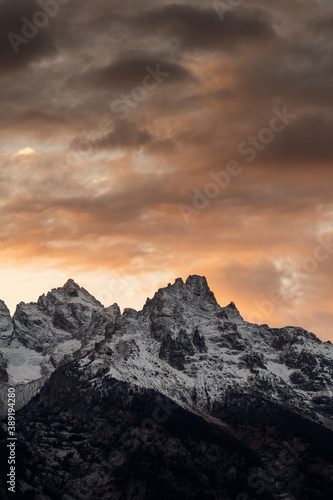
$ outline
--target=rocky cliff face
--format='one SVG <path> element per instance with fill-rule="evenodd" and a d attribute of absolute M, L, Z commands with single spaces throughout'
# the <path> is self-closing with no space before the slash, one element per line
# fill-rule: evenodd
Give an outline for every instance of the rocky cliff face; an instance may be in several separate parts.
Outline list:
<path fill-rule="evenodd" d="M 106 308 L 83 288 L 79 287 L 73 280 L 69 280 L 62 288 L 54 289 L 46 295 L 42 295 L 36 303 L 19 303 L 12 319 L 4 303 L 0 302 L 0 364 L 0 376 L 4 382 L 18 387 L 18 396 L 17 403 L 19 407 L 27 403 L 41 387 L 45 381 L 59 365 L 94 349 L 96 343 L 111 336 L 114 328 L 115 322 L 120 314 L 119 308 L 116 304 Z M 0 395 L 5 390 L 0 388 Z M 4 411 L 0 407 L 0 415 Z"/>
<path fill-rule="evenodd" d="M 162 490 L 157 485 L 149 487 L 140 480 L 143 471 L 134 465 L 139 457 L 147 467 L 159 460 L 164 466 L 155 471 L 162 484 L 169 484 L 169 495 L 161 498 L 236 498 L 237 493 L 244 494 L 241 500 L 253 497 L 253 467 L 265 468 L 266 488 L 259 498 L 282 498 L 288 489 L 294 492 L 289 498 L 326 498 L 315 485 L 309 486 L 305 470 L 308 465 L 311 476 L 325 485 L 325 494 L 330 491 L 331 457 L 327 443 L 332 443 L 333 415 L 332 393 L 333 383 L 333 345 L 322 342 L 313 334 L 296 327 L 271 329 L 266 325 L 250 324 L 243 320 L 234 303 L 220 307 L 203 276 L 190 276 L 184 283 L 181 279 L 157 291 L 140 312 L 126 308 L 122 315 L 117 305 L 105 308 L 85 290 L 69 280 L 63 288 L 53 290 L 34 304 L 19 304 L 12 320 L 5 305 L 0 302 L 0 333 L 2 337 L 0 364 L 0 394 L 4 394 L 8 384 L 17 385 L 20 406 L 26 405 L 20 418 L 22 442 L 31 442 L 37 462 L 33 471 L 23 463 L 25 481 L 34 492 L 41 491 L 49 498 L 133 498 L 120 495 L 121 486 L 127 479 L 133 491 L 144 491 L 142 498 L 158 498 Z M 293 466 L 299 479 L 294 485 L 286 464 L 274 475 L 274 453 L 283 453 L 285 444 L 297 438 L 306 443 L 309 455 L 303 455 Z M 178 409 L 164 426 L 152 401 L 161 397 Z M 219 458 L 200 461 L 193 450 L 196 426 L 203 426 L 200 441 L 211 458 L 217 453 Z M 144 435 L 135 412 L 157 424 L 153 434 Z M 214 448 L 213 439 L 206 437 L 210 432 L 222 439 L 220 449 Z M 188 473 L 184 470 L 171 472 L 185 460 L 190 464 Z M 190 484 L 198 480 L 198 497 L 192 495 Z M 240 456 L 233 458 L 232 447 L 243 446 Z M 195 477 L 198 464 L 206 469 L 202 477 Z M 146 403 L 155 415 L 157 420 L 143 412 Z M 222 469 L 221 478 L 216 478 L 213 471 L 216 464 Z M 193 422 L 193 434 L 185 432 L 187 422 Z M 317 459 L 325 474 L 322 479 L 315 465 Z M 174 435 L 169 423 L 173 428 L 182 427 L 181 435 Z M 227 469 L 233 471 L 234 480 L 229 481 Z M 63 497 L 56 496 L 58 488 L 63 488 Z M 165 439 L 171 443 L 166 456 Z M 303 496 L 307 488 L 315 496 Z M 89 493 L 92 484 L 96 485 L 95 494 Z M 78 483 L 85 485 L 78 495 Z M 132 455 L 133 442 L 139 443 Z M 320 437 L 326 444 L 318 447 Z M 271 483 L 266 477 L 273 475 Z"/>
<path fill-rule="evenodd" d="M 46 355 L 52 353 L 56 347 L 68 341 L 76 340 L 84 345 L 93 339 L 99 340 L 105 337 L 109 331 L 110 325 L 120 311 L 115 311 L 111 309 L 107 310 L 92 296 L 84 289 L 79 287 L 73 280 L 68 280 L 63 288 L 53 290 L 46 295 L 41 296 L 36 304 L 19 304 L 13 317 L 14 331 L 14 339 L 25 347 Z"/>
<path fill-rule="evenodd" d="M 5 303 L 1 300 L 0 301 L 0 348 L 8 345 L 12 333 L 13 327 L 11 318 L 10 313 Z"/>
<path fill-rule="evenodd" d="M 129 499 L 153 500 L 160 498 L 167 500 L 194 500 L 303 499 L 329 500 L 333 491 L 333 433 L 323 426 L 255 394 L 238 393 L 230 391 L 223 402 L 214 404 L 211 412 L 187 409 L 156 391 L 115 379 L 102 369 L 97 376 L 77 361 L 72 361 L 58 368 L 33 400 L 17 414 L 18 443 L 17 452 L 18 488 L 19 498 L 43 500 Z M 0 457 L 1 471 L 6 469 L 6 426 L 0 426 Z M 0 496 L 5 500 L 10 498 L 4 484 L 0 485 Z M 105 348 L 99 348 L 100 354 L 111 355 Z"/>

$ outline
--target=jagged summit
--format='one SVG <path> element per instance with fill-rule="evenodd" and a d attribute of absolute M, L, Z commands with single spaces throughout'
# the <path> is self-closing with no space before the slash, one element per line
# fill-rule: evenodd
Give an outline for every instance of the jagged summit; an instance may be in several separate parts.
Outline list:
<path fill-rule="evenodd" d="M 66 289 L 67 288 L 71 288 L 80 289 L 80 286 L 71 278 L 69 278 L 65 284 L 64 284 L 62 288 Z"/>
<path fill-rule="evenodd" d="M 83 306 L 92 307 L 103 307 L 101 303 L 92 295 L 84 288 L 82 287 L 71 278 L 69 278 L 63 286 L 57 288 L 53 288 L 45 295 L 44 293 L 38 300 L 38 304 L 43 307 L 44 306 L 51 301 L 52 302 L 56 302 L 67 303 L 67 301 L 79 304 L 80 302 Z"/>
<path fill-rule="evenodd" d="M 68 359 L 76 352 L 82 352 L 94 346 L 96 342 L 101 341 L 107 337 L 120 313 L 119 307 L 115 304 L 106 308 L 86 290 L 78 285 L 73 279 L 69 279 L 63 287 L 54 288 L 46 294 L 41 295 L 36 303 L 19 303 L 11 319 L 8 309 L 2 301 L 0 305 L 0 347 L 5 357 L 9 362 L 9 374 L 11 383 L 26 382 L 39 379 L 50 374 L 64 359 Z"/>
<path fill-rule="evenodd" d="M 225 313 L 227 318 L 231 319 L 234 321 L 243 321 L 243 317 L 241 316 L 239 311 L 236 306 L 234 302 L 230 302 L 230 304 L 223 308 L 224 313 Z"/>
<path fill-rule="evenodd" d="M 198 297 L 208 300 L 213 304 L 217 304 L 214 294 L 210 289 L 208 285 L 206 277 L 197 275 L 191 275 L 186 279 L 185 285 L 187 288 L 189 290 Z"/>
<path fill-rule="evenodd" d="M 0 300 L 0 332 L 7 330 L 9 325 L 10 325 L 10 318 L 11 320 L 10 312 L 7 306 L 4 301 Z"/>
<path fill-rule="evenodd" d="M 151 312 L 153 310 L 157 313 L 165 312 L 169 310 L 170 315 L 172 310 L 188 309 L 188 313 L 193 308 L 204 311 L 220 309 L 213 293 L 209 287 L 206 279 L 204 276 L 190 275 L 184 283 L 183 278 L 177 278 L 173 284 L 169 283 L 167 287 L 161 288 L 157 291 L 152 299 L 147 299 L 143 312 L 147 311 L 148 308 Z"/>
<path fill-rule="evenodd" d="M 206 277 L 205 276 L 195 275 L 189 275 L 185 283 L 188 286 L 194 286 L 209 289 Z"/>

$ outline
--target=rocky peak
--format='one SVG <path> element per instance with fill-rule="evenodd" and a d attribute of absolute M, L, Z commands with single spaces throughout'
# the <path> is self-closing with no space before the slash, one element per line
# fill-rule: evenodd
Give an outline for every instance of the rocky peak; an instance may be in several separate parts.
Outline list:
<path fill-rule="evenodd" d="M 0 300 L 0 331 L 2 331 L 5 325 L 6 326 L 11 320 L 10 312 L 4 301 Z"/>
<path fill-rule="evenodd" d="M 205 276 L 195 275 L 189 275 L 185 283 L 188 288 L 200 289 L 209 290 L 208 284 Z"/>
<path fill-rule="evenodd" d="M 44 293 L 38 300 L 38 306 L 43 309 L 53 314 L 55 307 L 64 307 L 73 309 L 73 304 L 75 309 L 84 309 L 91 308 L 104 310 L 104 307 L 100 302 L 84 288 L 79 286 L 73 279 L 68 279 L 66 283 L 62 287 L 54 288 L 45 295 Z"/>
<path fill-rule="evenodd" d="M 0 301 L 0 346 L 3 346 L 8 344 L 9 339 L 12 332 L 12 321 L 9 309 L 8 308 L 5 303 L 1 300 Z"/>
<path fill-rule="evenodd" d="M 64 283 L 63 288 L 74 288 L 78 289 L 81 287 L 71 278 L 69 278 L 65 284 Z"/>
<path fill-rule="evenodd" d="M 215 298 L 214 294 L 210 289 L 207 282 L 206 278 L 203 276 L 194 275 L 190 275 L 187 279 L 185 285 L 188 290 L 192 296 L 200 299 L 201 300 L 205 300 L 217 306 L 217 302 Z"/>
<path fill-rule="evenodd" d="M 143 309 L 139 314 L 145 323 L 153 339 L 162 343 L 160 353 L 161 358 L 169 362 L 172 366 L 183 370 L 188 357 L 199 351 L 204 353 L 205 347 L 202 334 L 205 330 L 205 326 L 211 321 L 212 317 L 220 312 L 221 308 L 217 303 L 213 293 L 209 289 L 206 278 L 201 276 L 192 275 L 184 282 L 181 278 L 177 278 L 174 283 L 158 290 L 152 299 L 148 299 Z M 197 335 L 193 337 L 197 328 Z M 196 344 L 193 343 L 195 338 Z"/>
<path fill-rule="evenodd" d="M 119 307 L 117 303 L 114 303 L 114 304 L 110 306 L 105 309 L 106 314 L 112 318 L 114 320 L 116 320 L 119 315 L 120 317 L 121 312 Z"/>
<path fill-rule="evenodd" d="M 80 286 L 72 279 L 71 278 L 67 280 L 67 281 L 63 286 L 62 288 L 64 289 L 67 295 L 74 297 L 79 295 Z"/>
<path fill-rule="evenodd" d="M 68 279 L 66 283 L 61 287 L 52 289 L 46 296 L 54 295 L 59 301 L 66 302 L 81 303 L 87 306 L 90 306 L 98 308 L 103 308 L 103 306 L 100 301 L 99 301 L 84 288 L 79 285 L 72 279 Z"/>
<path fill-rule="evenodd" d="M 8 366 L 8 362 L 0 352 L 0 383 L 3 382 L 8 382 L 8 374 L 7 370 Z"/>
<path fill-rule="evenodd" d="M 45 295 L 40 296 L 37 302 L 28 304 L 23 303 L 19 304 L 13 317 L 15 328 L 15 340 L 22 346 L 33 351 L 54 357 L 54 352 L 62 352 L 63 348 L 71 353 L 92 341 L 102 340 L 112 332 L 115 319 L 120 314 L 119 307 L 115 304 L 107 309 L 86 290 L 75 283 L 73 279 L 69 279 L 63 287 L 53 289 Z"/>
<path fill-rule="evenodd" d="M 242 322 L 244 321 L 237 308 L 233 301 L 227 306 L 222 308 L 221 315 L 222 318 L 228 321 L 230 321 L 236 323 L 241 321 Z"/>
<path fill-rule="evenodd" d="M 143 312 L 147 312 L 147 310 L 151 313 L 167 315 L 168 316 L 176 312 L 179 314 L 184 308 L 188 311 L 192 308 L 199 309 L 205 311 L 220 309 L 220 307 L 217 303 L 214 295 L 209 288 L 206 278 L 201 276 L 194 275 L 188 277 L 185 283 L 181 278 L 177 278 L 174 284 L 169 284 L 166 288 L 161 288 L 157 291 L 152 299 L 148 299 L 144 307 Z"/>

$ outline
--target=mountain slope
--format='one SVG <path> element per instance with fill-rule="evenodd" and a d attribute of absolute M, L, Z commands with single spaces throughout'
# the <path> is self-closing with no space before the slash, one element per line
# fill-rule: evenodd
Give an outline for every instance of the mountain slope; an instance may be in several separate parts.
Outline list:
<path fill-rule="evenodd" d="M 18 499 L 36 498 L 40 500 L 129 499 L 153 500 L 157 498 L 168 499 L 246 500 L 252 498 L 269 499 L 329 500 L 333 492 L 333 432 L 277 405 L 258 398 L 231 394 L 222 406 L 215 407 L 211 414 L 200 415 L 187 410 L 155 391 L 117 380 L 107 375 L 96 378 L 75 360 L 57 369 L 36 397 L 17 414 L 18 442 Z M 6 433 L 3 425 L 0 429 L 1 464 L 5 470 Z M 0 498 L 10 498 L 3 487 Z"/>
<path fill-rule="evenodd" d="M 62 288 L 54 289 L 46 295 L 42 295 L 37 302 L 28 304 L 20 303 L 17 307 L 12 320 L 7 308 L 4 303 L 0 301 L 0 378 L 11 385 L 17 386 L 18 406 L 22 406 L 30 400 L 56 368 L 60 364 L 94 348 L 96 342 L 103 340 L 110 335 L 113 330 L 115 320 L 120 313 L 119 307 L 115 304 L 106 308 L 83 288 L 79 287 L 71 278 Z M 5 392 L 5 387 L 0 388 L 0 396 Z M 0 414 L 4 413 L 0 405 Z"/>

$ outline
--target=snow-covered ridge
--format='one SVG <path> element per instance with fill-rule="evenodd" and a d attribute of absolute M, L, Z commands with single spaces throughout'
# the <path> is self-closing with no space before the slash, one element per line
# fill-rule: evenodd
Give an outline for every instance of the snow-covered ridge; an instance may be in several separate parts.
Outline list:
<path fill-rule="evenodd" d="M 79 360 L 80 367 L 98 384 L 101 377 L 109 375 L 142 387 L 155 389 L 186 407 L 203 411 L 213 411 L 232 392 L 256 393 L 301 412 L 327 425 L 332 426 L 333 344 L 321 342 L 315 335 L 300 328 L 271 329 L 266 325 L 251 324 L 244 321 L 233 302 L 222 308 L 217 302 L 204 277 L 193 275 L 184 282 L 180 277 L 174 283 L 158 290 L 152 299 L 148 299 L 141 312 L 126 308 L 122 315 L 117 305 L 106 308 L 85 290 L 70 280 L 63 286 L 40 297 L 37 303 L 19 304 L 12 319 L 4 304 L 0 302 L 0 337 L 1 341 L 0 374 L 3 384 L 20 384 L 23 404 L 27 402 L 59 365 L 74 358 Z"/>
<path fill-rule="evenodd" d="M 23 384 L 49 376 L 61 362 L 71 359 L 75 353 L 88 351 L 94 348 L 95 343 L 104 339 L 112 330 L 116 318 L 120 313 L 119 307 L 115 304 L 107 309 L 83 288 L 80 287 L 70 278 L 63 287 L 54 289 L 39 298 L 37 303 L 19 303 L 12 318 L 4 303 L 0 301 L 0 351 L 6 362 L 7 377 L 3 375 L 3 381 L 7 382 L 12 385 Z"/>

